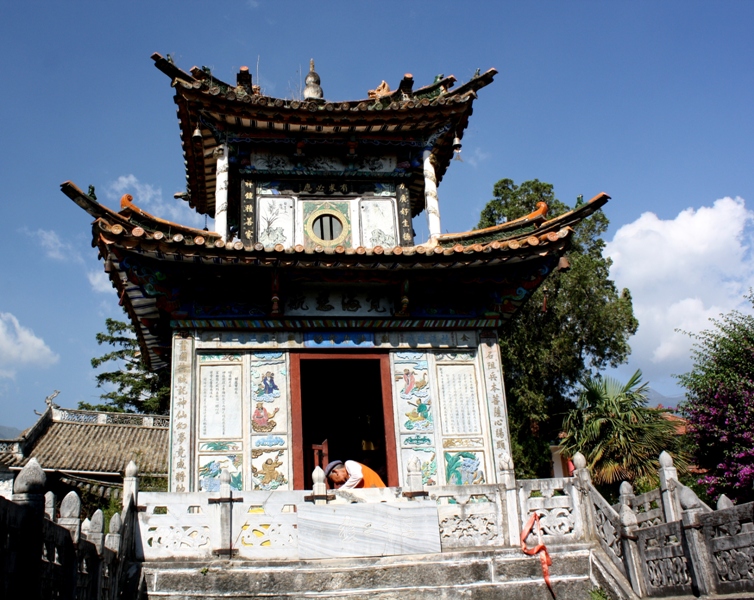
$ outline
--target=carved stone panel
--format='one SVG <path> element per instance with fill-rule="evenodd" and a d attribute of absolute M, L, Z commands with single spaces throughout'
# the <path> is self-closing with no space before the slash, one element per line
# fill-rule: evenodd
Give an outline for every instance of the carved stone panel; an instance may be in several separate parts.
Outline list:
<path fill-rule="evenodd" d="M 637 530 L 637 542 L 639 550 L 641 565 L 648 595 L 653 596 L 692 595 L 692 582 L 689 570 L 688 560 L 685 554 L 683 544 L 683 532 L 680 520 L 670 523 Z"/>
<path fill-rule="evenodd" d="M 715 580 L 714 584 L 719 593 L 737 593 L 754 589 L 754 502 L 718 510 L 699 516 L 708 553 L 712 561 L 711 570 Z"/>
<path fill-rule="evenodd" d="M 361 246 L 372 247 L 380 246 L 388 248 L 398 245 L 396 237 L 395 222 L 395 205 L 391 199 L 383 199 L 369 200 L 363 199 L 359 202 L 361 227 Z"/>
<path fill-rule="evenodd" d="M 257 224 L 258 222 L 257 240 L 266 247 L 272 247 L 278 244 L 288 247 L 295 245 L 294 238 L 295 227 L 294 212 L 294 200 L 291 198 L 264 196 L 258 198 Z"/>

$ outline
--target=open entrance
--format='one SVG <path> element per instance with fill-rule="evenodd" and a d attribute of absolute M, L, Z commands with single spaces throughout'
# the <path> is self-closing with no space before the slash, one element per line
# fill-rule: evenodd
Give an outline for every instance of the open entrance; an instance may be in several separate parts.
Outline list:
<path fill-rule="evenodd" d="M 327 452 L 329 460 L 355 460 L 375 470 L 388 485 L 397 485 L 397 475 L 393 426 L 391 389 L 387 356 L 329 356 L 300 354 L 291 371 L 299 370 L 298 383 L 292 397 L 294 421 L 294 466 L 295 470 L 294 483 L 296 488 L 311 489 L 312 483 L 311 475 L 315 465 L 315 447 L 327 440 Z M 303 469 L 299 475 L 299 465 Z"/>

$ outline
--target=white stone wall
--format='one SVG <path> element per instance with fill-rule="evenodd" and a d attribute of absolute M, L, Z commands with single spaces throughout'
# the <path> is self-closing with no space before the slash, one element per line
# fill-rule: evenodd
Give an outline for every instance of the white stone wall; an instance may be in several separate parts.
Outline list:
<path fill-rule="evenodd" d="M 226 467 L 231 474 L 231 487 L 237 490 L 291 490 L 293 479 L 290 360 L 290 352 L 314 349 L 388 351 L 390 356 L 394 421 L 386 424 L 387 435 L 395 435 L 400 484 L 405 486 L 408 462 L 418 456 L 424 485 L 475 485 L 501 483 L 511 468 L 507 413 L 496 337 L 480 337 L 477 332 L 361 333 L 267 333 L 205 332 L 196 335 L 184 334 L 174 337 L 173 393 L 171 414 L 170 491 L 218 491 L 220 472 Z"/>

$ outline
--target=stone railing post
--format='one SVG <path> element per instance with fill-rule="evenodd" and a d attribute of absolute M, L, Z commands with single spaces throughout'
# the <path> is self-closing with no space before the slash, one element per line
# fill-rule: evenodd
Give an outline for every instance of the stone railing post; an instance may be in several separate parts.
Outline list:
<path fill-rule="evenodd" d="M 406 467 L 407 471 L 405 488 L 401 495 L 414 501 L 416 498 L 425 499 L 430 495 L 425 491 L 422 479 L 421 464 L 419 457 L 415 457 L 407 463 Z"/>
<path fill-rule="evenodd" d="M 44 509 L 46 518 L 52 522 L 56 522 L 56 497 L 53 491 L 49 491 L 44 495 L 45 503 L 45 507 Z"/>
<path fill-rule="evenodd" d="M 114 552 L 119 553 L 120 551 L 122 520 L 120 513 L 115 513 L 111 518 L 109 525 L 109 531 L 105 538 L 104 544 L 106 548 Z"/>
<path fill-rule="evenodd" d="M 320 505 L 327 504 L 327 489 L 325 481 L 325 475 L 323 469 L 317 465 L 312 473 L 312 479 L 313 483 L 312 490 L 314 505 Z"/>
<path fill-rule="evenodd" d="M 11 541 L 15 546 L 14 551 L 16 555 L 15 562 L 19 569 L 8 577 L 6 590 L 8 598 L 23 598 L 34 600 L 41 598 L 41 564 L 43 544 L 43 523 L 45 516 L 45 504 L 44 489 L 47 477 L 36 459 L 32 458 L 16 477 L 14 484 L 13 502 L 26 508 L 22 513 L 16 529 L 21 535 L 14 535 Z"/>
<path fill-rule="evenodd" d="M 590 496 L 591 478 L 589 471 L 586 467 L 586 459 L 582 453 L 578 452 L 571 459 L 575 468 L 573 474 L 576 480 L 577 486 L 580 492 L 579 496 L 581 505 L 580 509 L 584 523 L 586 539 L 597 540 L 597 535 L 596 522 L 593 504 Z"/>
<path fill-rule="evenodd" d="M 80 517 L 81 509 L 81 501 L 76 492 L 72 491 L 66 495 L 61 503 L 60 512 L 59 525 L 65 528 L 70 532 L 73 543 L 78 545 L 81 534 L 81 521 Z"/>
<path fill-rule="evenodd" d="M 128 507 L 129 498 L 133 498 L 133 504 L 135 508 L 138 504 L 138 467 L 134 461 L 130 461 L 126 468 L 123 483 L 123 491 L 122 506 L 124 509 Z"/>
<path fill-rule="evenodd" d="M 634 507 L 634 503 L 635 497 L 633 486 L 629 482 L 625 481 L 621 483 L 619 490 L 619 503 L 621 506 L 626 505 L 632 508 Z"/>
<path fill-rule="evenodd" d="M 701 528 L 699 517 L 705 512 L 698 497 L 690 488 L 684 486 L 680 489 L 679 498 L 682 510 L 681 516 L 685 545 L 688 550 L 690 562 L 690 569 L 693 585 L 697 588 L 694 593 L 705 596 L 716 593 L 714 571 Z"/>
<path fill-rule="evenodd" d="M 663 451 L 659 457 L 660 468 L 659 471 L 660 487 L 663 506 L 663 511 L 666 523 L 681 520 L 681 509 L 678 497 L 678 491 L 679 485 L 677 471 L 673 464 L 673 459 L 667 452 Z"/>
<path fill-rule="evenodd" d="M 230 484 L 231 478 L 228 468 L 226 468 L 221 471 L 220 478 L 220 494 L 219 498 L 209 498 L 208 504 L 219 504 L 219 536 L 221 547 L 214 550 L 214 554 L 228 556 L 229 559 L 237 552 L 232 549 L 232 504 L 235 502 L 241 502 L 241 498 L 233 498 Z"/>
<path fill-rule="evenodd" d="M 101 555 L 104 545 L 104 515 L 101 509 L 97 509 L 91 518 L 89 530 L 86 535 L 86 539 L 92 543 L 96 547 L 98 555 Z"/>
<path fill-rule="evenodd" d="M 499 484 L 503 485 L 505 489 L 506 515 L 508 526 L 509 538 L 507 542 L 511 547 L 520 547 L 521 519 L 519 511 L 518 493 L 513 462 L 509 452 L 504 452 L 502 456 L 502 468 L 499 472 Z"/>
<path fill-rule="evenodd" d="M 638 524 L 636 516 L 632 509 L 626 504 L 622 504 L 619 512 L 621 527 L 620 534 L 625 566 L 627 575 L 633 590 L 640 597 L 644 597 L 646 594 L 637 539 Z"/>

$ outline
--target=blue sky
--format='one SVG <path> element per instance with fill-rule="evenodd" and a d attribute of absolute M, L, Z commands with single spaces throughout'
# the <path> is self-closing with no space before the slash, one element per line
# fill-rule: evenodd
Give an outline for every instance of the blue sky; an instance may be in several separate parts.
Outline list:
<path fill-rule="evenodd" d="M 239 67 L 246 64 L 268 95 L 290 97 L 314 57 L 326 99 L 357 100 L 385 79 L 393 88 L 407 71 L 423 86 L 441 72 L 467 81 L 476 69 L 498 68 L 497 80 L 481 92 L 464 139 L 463 162 L 453 163 L 439 189 L 443 230 L 462 231 L 474 226 L 496 180 L 507 176 L 519 182 L 534 178 L 553 183 L 558 197 L 569 203 L 605 191 L 614 198 L 604 209 L 611 222 L 607 251 L 615 260 L 612 278 L 631 289 L 640 323 L 630 364 L 617 371 L 622 378 L 641 367 L 653 387 L 668 396 L 681 393 L 671 375 L 689 369 L 689 340 L 673 329 L 697 331 L 708 325 L 707 318 L 746 304 L 742 298 L 754 281 L 751 250 L 754 191 L 754 2 L 504 2 L 357 2 L 326 1 L 38 2 L 32 0 L 0 5 L 0 49 L 3 55 L 0 136 L 0 211 L 4 233 L 0 241 L 0 424 L 24 428 L 33 423 L 46 395 L 58 388 L 60 405 L 74 408 L 79 401 L 96 402 L 99 394 L 89 360 L 101 352 L 94 339 L 107 316 L 121 317 L 115 293 L 104 280 L 91 240 L 89 217 L 58 190 L 68 178 L 84 189 L 94 183 L 99 199 L 113 208 L 125 192 L 152 214 L 204 226 L 172 197 L 185 183 L 172 88 L 149 58 L 153 52 L 170 53 L 181 68 L 208 65 L 219 78 L 232 81 Z"/>

